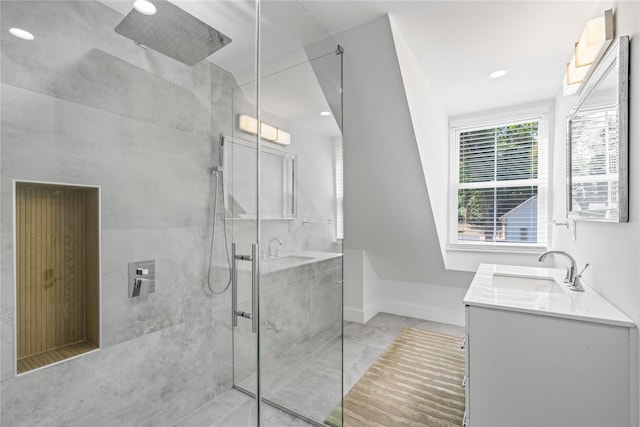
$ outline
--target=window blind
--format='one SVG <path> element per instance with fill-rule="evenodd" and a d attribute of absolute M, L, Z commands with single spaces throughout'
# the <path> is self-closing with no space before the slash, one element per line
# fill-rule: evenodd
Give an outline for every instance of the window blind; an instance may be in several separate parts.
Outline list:
<path fill-rule="evenodd" d="M 336 146 L 335 155 L 336 162 L 335 166 L 336 176 L 335 183 L 336 181 L 336 239 L 344 239 L 344 223 L 343 200 L 343 146 Z"/>
<path fill-rule="evenodd" d="M 522 121 L 501 123 L 471 128 L 455 128 L 455 163 L 452 168 L 452 233 L 451 244 L 544 246 L 547 242 L 547 185 L 546 122 L 543 116 Z"/>

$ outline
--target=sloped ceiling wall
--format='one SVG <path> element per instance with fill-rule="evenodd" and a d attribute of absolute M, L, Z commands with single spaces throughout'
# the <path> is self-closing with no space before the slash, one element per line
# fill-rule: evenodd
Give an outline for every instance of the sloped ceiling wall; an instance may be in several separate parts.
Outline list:
<path fill-rule="evenodd" d="M 445 270 L 433 213 L 408 106 L 390 24 L 389 17 L 385 15 L 371 22 L 337 35 L 336 40 L 345 47 L 344 64 L 344 125 L 345 235 L 344 248 L 365 250 L 377 274 L 382 278 L 402 281 L 465 287 L 471 282 L 472 274 Z M 446 187 L 446 174 L 440 184 Z M 447 140 L 434 142 L 446 144 Z M 434 118 L 424 117 L 427 122 Z"/>

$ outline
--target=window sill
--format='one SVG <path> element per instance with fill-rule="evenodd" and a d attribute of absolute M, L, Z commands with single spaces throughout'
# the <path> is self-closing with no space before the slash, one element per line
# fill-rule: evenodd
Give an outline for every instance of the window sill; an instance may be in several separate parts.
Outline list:
<path fill-rule="evenodd" d="M 543 245 L 494 245 L 472 244 L 450 244 L 446 247 L 447 251 L 460 252 L 471 252 L 494 253 L 527 254 L 536 254 L 547 250 L 549 246 Z"/>
<path fill-rule="evenodd" d="M 472 272 L 476 271 L 480 263 L 531 266 L 536 266 L 539 255 L 548 249 L 544 246 L 539 246 L 529 245 L 525 247 L 521 246 L 515 247 L 511 245 L 495 245 L 491 246 L 456 244 L 448 244 L 445 257 L 445 265 L 447 269 Z"/>

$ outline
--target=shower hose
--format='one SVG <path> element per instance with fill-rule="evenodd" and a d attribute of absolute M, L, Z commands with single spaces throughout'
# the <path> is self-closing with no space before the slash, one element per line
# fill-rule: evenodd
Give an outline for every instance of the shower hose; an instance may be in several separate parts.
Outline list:
<path fill-rule="evenodd" d="M 207 286 L 211 293 L 218 295 L 222 294 L 227 291 L 231 284 L 231 265 L 227 240 L 227 237 L 224 208 L 222 216 L 223 218 L 222 224 L 227 265 L 229 272 L 229 278 L 225 287 L 221 290 L 215 290 L 212 283 L 212 262 L 214 254 L 214 244 L 215 240 L 218 205 L 218 188 L 224 185 L 224 174 L 222 170 L 212 172 L 215 176 L 215 186 L 213 208 L 213 218 L 212 235 L 210 248 L 207 281 Z"/>

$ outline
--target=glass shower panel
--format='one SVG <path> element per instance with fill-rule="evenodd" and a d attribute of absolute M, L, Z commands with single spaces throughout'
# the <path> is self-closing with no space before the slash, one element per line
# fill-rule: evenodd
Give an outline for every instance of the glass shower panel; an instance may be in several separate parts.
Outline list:
<path fill-rule="evenodd" d="M 257 239 L 256 219 L 234 230 L 222 203 L 223 169 L 219 142 L 222 135 L 233 135 L 240 105 L 256 116 L 256 90 L 238 95 L 239 82 L 256 64 L 256 1 L 153 1 L 157 15 L 143 15 L 134 10 L 132 1 L 0 1 L 0 119 L 0 225 L 2 245 L 0 288 L 0 417 L 3 425 L 173 425 L 233 386 L 231 293 L 227 246 L 245 231 L 252 237 L 237 240 L 244 254 Z M 231 389 L 243 398 L 228 420 L 199 418 L 202 424 L 256 425 L 256 401 Z M 12 36 L 12 27 L 30 32 L 30 40 Z M 257 179 L 255 163 L 242 171 L 255 183 Z M 257 366 L 257 352 L 247 349 L 247 365 Z M 211 41 L 224 45 L 210 55 Z M 217 30 L 230 37 L 207 38 Z"/>
<path fill-rule="evenodd" d="M 303 48 L 299 53 L 304 60 L 277 72 L 264 72 L 261 81 L 261 109 L 263 122 L 276 129 L 274 142 L 265 138 L 264 145 L 288 154 L 294 159 L 294 193 L 289 196 L 284 186 L 280 192 L 267 190 L 275 183 L 280 186 L 283 181 L 270 167 L 266 153 L 262 151 L 261 192 L 261 206 L 267 207 L 289 199 L 296 208 L 293 216 L 280 218 L 260 216 L 262 255 L 260 270 L 260 331 L 261 399 L 317 425 L 341 425 L 342 379 L 342 245 L 336 234 L 338 193 L 336 186 L 336 154 L 341 143 L 341 93 L 342 49 L 325 36 Z"/>

